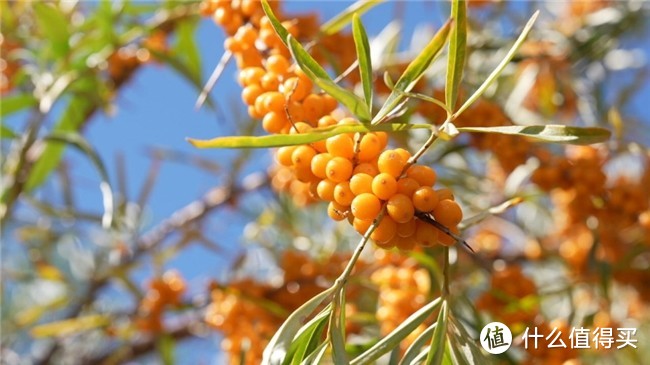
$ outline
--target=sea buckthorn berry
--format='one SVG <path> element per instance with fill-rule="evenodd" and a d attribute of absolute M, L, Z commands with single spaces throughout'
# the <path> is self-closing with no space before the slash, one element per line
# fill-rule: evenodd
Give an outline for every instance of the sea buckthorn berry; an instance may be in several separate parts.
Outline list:
<path fill-rule="evenodd" d="M 436 192 L 432 188 L 428 186 L 424 186 L 417 189 L 413 195 L 412 199 L 415 209 L 422 212 L 430 212 L 435 209 L 439 202 L 438 196 Z"/>
<path fill-rule="evenodd" d="M 380 154 L 378 161 L 378 168 L 381 173 L 386 173 L 396 178 L 400 176 L 405 165 L 406 161 L 403 160 L 402 155 L 398 152 L 394 150 L 386 150 Z"/>
<path fill-rule="evenodd" d="M 315 94 L 308 94 L 302 102 L 305 118 L 311 125 L 316 126 L 319 120 L 323 114 L 323 104 L 321 99 L 322 98 Z"/>
<path fill-rule="evenodd" d="M 377 136 L 373 133 L 367 133 L 361 137 L 358 156 L 359 161 L 364 162 L 372 161 L 378 156 L 381 151 L 381 142 Z"/>
<path fill-rule="evenodd" d="M 295 121 L 291 129 L 290 134 L 295 134 L 308 133 L 312 128 L 308 123 Z"/>
<path fill-rule="evenodd" d="M 317 193 L 319 198 L 325 201 L 334 201 L 334 191 L 337 184 L 331 180 L 325 179 L 319 182 L 317 188 Z"/>
<path fill-rule="evenodd" d="M 323 94 L 322 96 L 324 109 L 324 113 L 330 113 L 336 109 L 338 105 L 338 103 L 335 98 L 334 98 L 328 94 Z"/>
<path fill-rule="evenodd" d="M 378 132 L 374 132 L 374 133 L 377 137 L 379 140 L 381 148 L 379 149 L 381 150 L 385 149 L 388 143 L 388 134 L 385 132 L 380 132 L 382 131 Z"/>
<path fill-rule="evenodd" d="M 454 227 L 461 222 L 462 218 L 462 211 L 459 205 L 454 200 L 445 199 L 438 202 L 438 203 L 433 211 L 433 215 L 436 220 L 440 223 L 449 228 Z"/>
<path fill-rule="evenodd" d="M 277 154 L 277 159 L 280 164 L 288 167 L 292 165 L 292 155 L 294 151 L 297 147 L 295 146 L 283 146 L 278 149 Z"/>
<path fill-rule="evenodd" d="M 326 169 L 327 163 L 331 160 L 333 156 L 328 153 L 319 153 L 312 159 L 311 164 L 311 169 L 313 174 L 318 177 L 322 179 L 326 179 Z"/>
<path fill-rule="evenodd" d="M 379 224 L 373 232 L 370 237 L 378 243 L 386 243 L 390 241 L 396 234 L 397 230 L 397 223 L 391 218 L 387 216 L 384 216 Z"/>
<path fill-rule="evenodd" d="M 436 181 L 436 175 L 435 171 L 431 168 L 427 166 L 419 165 L 413 165 L 408 168 L 406 173 L 407 177 L 411 178 L 418 182 L 419 185 L 424 186 L 433 186 Z"/>
<path fill-rule="evenodd" d="M 416 228 L 414 237 L 417 243 L 418 244 L 425 247 L 429 247 L 433 246 L 438 242 L 439 230 L 427 223 L 420 220 L 416 220 Z"/>
<path fill-rule="evenodd" d="M 416 244 L 415 238 L 413 237 L 404 237 L 398 236 L 396 235 L 390 242 L 391 244 L 400 250 L 405 251 L 411 251 L 415 248 Z"/>
<path fill-rule="evenodd" d="M 270 133 L 278 133 L 288 124 L 288 120 L 284 114 L 280 113 L 270 112 L 263 116 L 262 125 L 265 130 Z"/>
<path fill-rule="evenodd" d="M 297 102 L 293 101 L 289 102 L 286 106 L 287 108 L 292 121 L 295 123 L 304 121 L 304 111 L 301 104 Z"/>
<path fill-rule="evenodd" d="M 342 205 L 349 206 L 352 202 L 355 197 L 350 189 L 349 182 L 344 181 L 337 184 L 334 191 L 334 198 L 336 202 Z"/>
<path fill-rule="evenodd" d="M 276 54 L 277 55 L 271 55 L 266 61 L 266 70 L 272 72 L 278 75 L 282 75 L 286 74 L 289 68 L 290 64 L 288 60 L 284 57 Z"/>
<path fill-rule="evenodd" d="M 397 189 L 397 183 L 394 177 L 387 173 L 381 173 L 373 178 L 372 187 L 373 192 L 379 199 L 383 200 L 387 200 L 396 193 Z"/>
<path fill-rule="evenodd" d="M 260 80 L 260 85 L 264 90 L 271 91 L 277 91 L 279 87 L 280 83 L 280 81 L 278 75 L 273 72 L 268 72 L 262 76 Z"/>
<path fill-rule="evenodd" d="M 416 230 L 416 219 L 412 219 L 403 223 L 399 223 L 397 227 L 397 235 L 401 237 L 410 237 L 414 235 Z"/>
<path fill-rule="evenodd" d="M 378 198 L 374 195 L 370 193 L 363 193 L 353 198 L 351 205 L 351 209 L 352 213 L 356 218 L 364 220 L 371 220 L 377 217 L 381 209 L 381 203 Z"/>
<path fill-rule="evenodd" d="M 249 47 L 253 46 L 257 37 L 257 30 L 251 26 L 245 26 L 239 28 L 235 34 L 235 38 L 241 42 L 245 47 Z"/>
<path fill-rule="evenodd" d="M 296 148 L 292 154 L 292 162 L 294 167 L 302 169 L 307 169 L 311 170 L 311 164 L 312 160 L 316 154 L 316 151 L 312 147 L 305 145 L 301 145 Z"/>
<path fill-rule="evenodd" d="M 255 84 L 259 84 L 260 80 L 266 73 L 264 69 L 260 67 L 249 67 L 242 70 L 240 80 L 243 86 L 246 86 Z"/>
<path fill-rule="evenodd" d="M 318 120 L 318 126 L 319 128 L 323 128 L 331 126 L 338 124 L 337 123 L 336 119 L 331 116 L 327 115 L 322 117 Z"/>
<path fill-rule="evenodd" d="M 348 159 L 341 157 L 333 157 L 327 164 L 326 168 L 326 172 L 327 178 L 335 182 L 340 182 L 348 180 L 351 177 L 353 168 L 352 162 Z"/>
<path fill-rule="evenodd" d="M 250 106 L 248 106 L 247 109 L 249 116 L 254 119 L 259 119 L 263 118 L 264 114 L 259 113 L 256 108 L 252 105 Z"/>
<path fill-rule="evenodd" d="M 442 188 L 444 189 L 440 189 L 436 190 L 439 200 L 443 200 L 447 199 L 451 200 L 455 200 L 454 197 L 452 190 L 447 188 Z"/>
<path fill-rule="evenodd" d="M 243 51 L 244 47 L 242 43 L 238 40 L 233 37 L 229 37 L 225 39 L 224 44 L 224 48 L 229 51 L 233 53 L 239 53 Z"/>
<path fill-rule="evenodd" d="M 213 18 L 214 22 L 222 26 L 225 26 L 229 22 L 232 17 L 233 13 L 232 10 L 225 7 L 221 7 L 217 8 L 213 15 Z"/>
<path fill-rule="evenodd" d="M 373 223 L 373 220 L 364 220 L 357 218 L 355 218 L 353 222 L 353 226 L 355 230 L 359 233 L 363 235 Z M 353 212 L 354 215 L 354 209 L 352 212 Z"/>
<path fill-rule="evenodd" d="M 416 180 L 409 177 L 398 179 L 397 184 L 397 193 L 403 194 L 411 198 L 415 192 L 420 186 L 420 185 Z"/>
<path fill-rule="evenodd" d="M 352 176 L 350 180 L 350 187 L 352 191 L 355 195 L 359 195 L 363 193 L 372 193 L 372 185 L 373 177 L 367 174 L 363 173 L 357 173 Z"/>
<path fill-rule="evenodd" d="M 313 85 L 302 80 L 297 77 L 292 77 L 283 82 L 283 93 L 287 100 L 296 101 L 300 102 L 308 95 L 310 94 Z"/>
<path fill-rule="evenodd" d="M 445 246 L 451 246 L 455 244 L 456 243 L 456 239 L 452 236 L 446 233 L 439 230 L 438 231 L 438 243 Z M 457 227 L 449 227 L 449 231 L 455 235 L 459 235 L 459 231 Z"/>
<path fill-rule="evenodd" d="M 354 155 L 354 143 L 353 139 L 349 135 L 341 134 L 328 138 L 326 142 L 327 151 L 334 156 L 342 157 L 348 159 L 352 159 Z"/>
<path fill-rule="evenodd" d="M 254 106 L 256 113 L 260 115 L 266 115 L 269 111 L 266 107 L 265 103 L 268 96 L 269 96 L 269 92 L 265 92 L 256 98 L 256 99 L 253 106 Z"/>
<path fill-rule="evenodd" d="M 294 172 L 297 180 L 306 183 L 321 180 L 315 176 L 311 171 L 311 169 L 309 165 L 307 166 L 295 166 Z"/>
<path fill-rule="evenodd" d="M 263 91 L 260 86 L 256 84 L 252 84 L 252 85 L 247 86 L 243 89 L 242 94 L 242 100 L 248 105 L 253 105 L 258 97 L 262 94 Z"/>
<path fill-rule="evenodd" d="M 398 223 L 405 223 L 413 219 L 414 215 L 414 208 L 413 204 L 411 200 L 408 196 L 401 194 L 395 194 L 388 199 L 387 204 L 387 211 L 390 217 Z"/>
<path fill-rule="evenodd" d="M 346 219 L 347 213 L 346 215 L 347 209 L 347 207 L 341 205 L 333 201 L 329 203 L 328 208 L 328 214 L 332 219 L 336 221 L 340 221 Z"/>
<path fill-rule="evenodd" d="M 354 170 L 354 174 L 358 174 L 363 173 L 369 175 L 373 177 L 380 173 L 378 169 L 377 169 L 376 165 L 369 163 L 361 163 L 355 167 Z"/>
<path fill-rule="evenodd" d="M 285 109 L 285 104 L 286 102 L 282 93 L 278 92 L 269 92 L 264 94 L 266 95 L 264 100 L 265 108 L 273 112 L 279 113 L 286 114 Z"/>
<path fill-rule="evenodd" d="M 407 163 L 411 156 L 411 153 L 407 150 L 402 148 L 398 148 L 394 150 L 395 152 L 399 153 L 405 163 Z"/>

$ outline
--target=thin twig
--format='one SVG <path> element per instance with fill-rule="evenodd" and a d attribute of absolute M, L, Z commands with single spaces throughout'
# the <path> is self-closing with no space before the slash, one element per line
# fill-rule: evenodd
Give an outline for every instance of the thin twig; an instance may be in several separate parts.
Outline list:
<path fill-rule="evenodd" d="M 200 109 L 207 99 L 208 95 L 214 87 L 232 57 L 232 52 L 226 50 L 222 56 L 219 62 L 213 71 L 210 77 L 206 83 L 197 99 L 195 105 L 195 109 Z"/>

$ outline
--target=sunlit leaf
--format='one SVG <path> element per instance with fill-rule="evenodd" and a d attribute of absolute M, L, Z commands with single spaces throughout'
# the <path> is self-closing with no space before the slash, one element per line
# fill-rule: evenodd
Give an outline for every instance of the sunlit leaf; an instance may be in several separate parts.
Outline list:
<path fill-rule="evenodd" d="M 196 75 L 201 80 L 201 58 L 198 46 L 196 42 L 197 38 L 196 33 L 199 23 L 198 21 L 181 21 L 175 31 L 177 42 L 174 51 L 177 54 L 184 60 L 188 70 L 192 75 Z"/>
<path fill-rule="evenodd" d="M 359 16 L 356 13 L 353 18 L 353 36 L 355 43 L 356 50 L 359 63 L 359 69 L 360 77 L 368 110 L 372 110 L 372 99 L 373 95 L 372 90 L 372 63 L 370 53 L 370 47 L 367 35 Z"/>
<path fill-rule="evenodd" d="M 456 100 L 458 96 L 458 92 L 463 73 L 463 69 L 465 64 L 466 54 L 467 27 L 466 10 L 466 4 L 464 0 L 452 0 L 451 15 L 454 22 L 450 35 L 447 70 L 446 78 L 445 95 L 446 104 L 450 110 L 454 110 Z"/>
<path fill-rule="evenodd" d="M 267 0 L 262 0 L 262 6 L 264 11 L 266 15 L 269 19 L 272 26 L 279 37 L 284 44 L 287 45 L 287 41 L 289 34 L 288 30 L 283 26 L 279 20 L 275 15 L 272 10 Z"/>
<path fill-rule="evenodd" d="M 293 312 L 285 321 L 272 338 L 264 350 L 262 364 L 269 365 L 282 364 L 290 348 L 292 342 L 296 333 L 303 327 L 303 323 L 308 316 L 328 297 L 332 294 L 334 288 L 332 287 L 315 296 Z"/>
<path fill-rule="evenodd" d="M 0 126 L 0 139 L 13 139 L 18 137 L 18 134 L 17 134 L 11 129 L 3 124 L 1 125 Z"/>
<path fill-rule="evenodd" d="M 346 107 L 357 117 L 362 121 L 369 121 L 371 116 L 369 108 L 360 97 L 333 82 L 330 76 L 304 48 L 296 39 L 289 35 L 288 40 L 289 48 L 293 57 L 300 68 L 315 84 Z"/>
<path fill-rule="evenodd" d="M 540 12 L 536 11 L 527 23 L 522 32 L 502 61 L 499 64 L 480 86 L 465 102 L 454 114 L 454 116 L 458 116 L 477 100 L 499 76 L 521 46 L 531 30 Z"/>
<path fill-rule="evenodd" d="M 559 125 L 537 125 L 533 126 L 511 126 L 489 127 L 461 127 L 457 128 L 459 132 L 488 133 L 510 135 L 528 137 L 535 141 L 568 144 L 585 145 L 607 141 L 611 137 L 611 132 L 607 129 L 596 127 L 578 127 Z"/>
<path fill-rule="evenodd" d="M 36 326 L 30 331 L 31 336 L 35 338 L 40 338 L 58 336 L 66 336 L 84 331 L 102 327 L 110 324 L 110 317 L 103 315 L 88 315 L 49 323 Z"/>
<path fill-rule="evenodd" d="M 192 145 L 198 148 L 265 148 L 307 144 L 323 140 L 336 135 L 346 133 L 382 131 L 399 132 L 415 129 L 431 129 L 431 125 L 425 124 L 420 124 L 389 123 L 378 125 L 363 125 L 365 124 L 335 126 L 319 129 L 314 129 L 308 133 L 294 134 L 283 134 L 259 136 L 237 136 L 219 137 L 209 140 L 187 139 Z"/>
<path fill-rule="evenodd" d="M 295 365 L 299 364 L 317 348 L 317 343 L 320 339 L 323 330 L 331 313 L 331 306 L 328 307 L 303 326 L 297 333 L 292 343 L 287 356 L 285 359 L 284 364 L 290 364 Z"/>
<path fill-rule="evenodd" d="M 373 119 L 371 124 L 376 124 L 382 122 L 387 115 L 392 112 L 395 107 L 405 98 L 403 92 L 410 92 L 417 82 L 422 76 L 426 70 L 440 52 L 446 41 L 452 23 L 450 19 L 438 31 L 426 47 L 422 51 L 408 66 L 395 85 L 394 90 L 388 97 L 381 109 Z"/>
<path fill-rule="evenodd" d="M 320 29 L 321 33 L 328 35 L 336 33 L 349 24 L 355 14 L 360 15 L 366 12 L 383 1 L 384 0 L 361 0 L 354 3 L 337 15 L 323 24 Z"/>
<path fill-rule="evenodd" d="M 434 323 L 422 332 L 411 344 L 407 349 L 399 363 L 401 365 L 409 365 L 413 363 L 415 359 L 420 353 L 422 349 L 431 338 L 436 328 L 437 324 L 438 323 Z"/>
<path fill-rule="evenodd" d="M 20 111 L 24 109 L 30 108 L 36 106 L 38 103 L 36 99 L 33 95 L 29 94 L 17 94 L 19 95 L 3 96 L 0 102 L 0 116 L 3 120 L 12 114 Z"/>
<path fill-rule="evenodd" d="M 425 363 L 427 365 L 439 365 L 442 363 L 447 330 L 447 322 L 448 314 L 447 301 L 443 301 L 436 323 L 431 342 L 429 351 Z"/>
<path fill-rule="evenodd" d="M 495 363 L 494 357 L 486 353 L 482 350 L 479 347 L 476 340 L 472 338 L 463 325 L 454 316 L 450 316 L 448 326 L 448 339 L 450 347 L 459 365 L 487 364 L 486 365 Z"/>
<path fill-rule="evenodd" d="M 50 46 L 56 57 L 65 57 L 70 52 L 69 41 L 70 37 L 69 26 L 69 22 L 61 10 L 57 7 L 55 3 L 36 2 L 32 4 L 36 17 L 36 21 L 43 36 L 47 38 L 51 42 Z"/>

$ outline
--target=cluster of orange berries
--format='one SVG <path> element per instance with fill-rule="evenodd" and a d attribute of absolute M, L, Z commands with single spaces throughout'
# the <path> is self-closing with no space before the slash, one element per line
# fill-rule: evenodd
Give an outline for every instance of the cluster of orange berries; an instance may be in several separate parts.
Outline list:
<path fill-rule="evenodd" d="M 160 29 L 153 32 L 142 40 L 140 45 L 133 44 L 121 47 L 111 54 L 107 60 L 107 71 L 114 88 L 117 88 L 129 80 L 135 71 L 142 65 L 156 60 L 155 56 L 152 56 L 149 49 L 161 52 L 168 52 L 167 38 L 169 31 Z"/>
<path fill-rule="evenodd" d="M 407 259 L 400 257 L 386 258 L 380 262 L 380 267 L 372 273 L 371 280 L 378 288 L 379 296 L 376 317 L 380 324 L 380 331 L 382 335 L 386 335 L 403 323 L 407 318 L 426 304 L 432 295 L 432 290 L 430 276 L 426 269 L 422 268 L 411 258 Z M 423 323 L 413 330 L 401 345 L 403 351 L 427 328 L 427 324 Z"/>
<path fill-rule="evenodd" d="M 20 68 L 20 63 L 13 58 L 14 56 L 12 53 L 20 48 L 19 43 L 6 38 L 6 34 L 2 34 L 0 37 L 0 54 L 3 56 L 0 59 L 0 96 L 10 92 L 14 87 L 14 78 Z"/>
<path fill-rule="evenodd" d="M 334 254 L 322 262 L 313 260 L 307 255 L 294 251 L 285 251 L 279 263 L 284 272 L 282 285 L 278 287 L 248 279 L 239 280 L 229 283 L 227 288 L 213 283 L 211 290 L 212 301 L 206 311 L 205 319 L 208 324 L 223 333 L 225 337 L 221 344 L 222 349 L 229 354 L 230 364 L 257 364 L 261 362 L 263 350 L 270 339 L 290 313 L 301 305 L 308 299 L 321 292 L 339 275 L 349 258 L 348 254 Z M 357 312 L 352 300 L 358 296 L 358 289 L 352 284 L 346 292 L 348 300 L 345 308 L 348 313 Z M 351 334 L 360 331 L 360 327 L 349 321 L 346 331 Z M 361 267 L 365 266 L 360 261 Z"/>
<path fill-rule="evenodd" d="M 384 208 L 386 213 L 371 237 L 380 247 L 389 248 L 412 249 L 416 245 L 431 246 L 437 243 L 451 246 L 456 240 L 434 227 L 415 217 L 418 213 L 429 214 L 453 233 L 458 233 L 457 227 L 463 213 L 448 189 L 433 190 L 437 174 L 429 167 L 416 165 L 407 166 L 411 154 L 404 149 L 386 150 L 388 136 L 383 132 L 342 134 L 308 145 L 282 147 L 277 150 L 277 161 L 289 170 L 279 168 L 284 176 L 275 180 L 274 186 L 299 192 L 303 204 L 309 202 L 302 192 L 309 191 L 312 197 L 329 202 L 328 215 L 336 221 L 348 219 L 358 232 L 364 233 Z M 289 61 L 287 49 L 274 32 L 267 17 L 260 13 L 259 5 L 244 10 L 245 1 L 210 1 L 204 7 L 230 36 L 225 41 L 225 47 L 235 55 L 240 69 L 239 81 L 243 87 L 242 96 L 251 117 L 262 119 L 262 126 L 269 133 L 294 134 L 307 132 L 316 127 L 359 124 L 354 118 L 336 118 L 337 101 L 330 96 L 313 92 L 314 86 L 310 79 L 294 64 Z M 282 22 L 293 36 L 299 36 L 300 28 L 295 21 Z"/>
<path fill-rule="evenodd" d="M 163 330 L 163 315 L 165 308 L 181 304 L 182 297 L 186 289 L 186 283 L 181 275 L 178 271 L 172 270 L 164 273 L 161 277 L 153 279 L 148 285 L 148 289 L 138 308 L 138 318 L 136 322 L 141 331 L 158 333 Z"/>

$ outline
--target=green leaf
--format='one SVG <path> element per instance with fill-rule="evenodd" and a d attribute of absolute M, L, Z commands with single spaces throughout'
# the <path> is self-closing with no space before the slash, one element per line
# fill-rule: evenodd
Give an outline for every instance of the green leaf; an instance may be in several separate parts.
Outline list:
<path fill-rule="evenodd" d="M 360 15 L 366 12 L 383 1 L 384 0 L 361 0 L 354 3 L 331 19 L 326 22 L 321 26 L 320 31 L 322 34 L 329 35 L 336 33 L 345 27 L 351 21 L 355 14 Z"/>
<path fill-rule="evenodd" d="M 431 125 L 424 124 L 388 123 L 380 125 L 363 125 L 365 124 L 336 126 L 314 129 L 310 133 L 292 134 L 285 134 L 258 136 L 237 136 L 219 137 L 208 140 L 202 140 L 187 138 L 187 141 L 197 148 L 265 148 L 307 144 L 319 141 L 324 140 L 330 137 L 345 133 L 352 133 L 359 132 L 364 133 L 378 131 L 400 132 L 415 129 L 431 129 Z"/>
<path fill-rule="evenodd" d="M 331 306 L 328 307 L 303 326 L 297 333 L 292 343 L 287 356 L 285 359 L 284 364 L 298 365 L 317 348 L 317 344 L 324 328 L 331 313 Z"/>
<path fill-rule="evenodd" d="M 174 358 L 175 339 L 171 335 L 167 334 L 163 334 L 157 341 L 156 345 L 157 345 L 158 352 L 162 361 L 163 365 L 171 365 L 175 363 Z"/>
<path fill-rule="evenodd" d="M 449 48 L 446 81 L 445 94 L 446 104 L 449 110 L 454 110 L 456 100 L 458 96 L 458 92 L 463 73 L 466 57 L 467 26 L 466 11 L 466 4 L 464 0 L 454 0 L 452 3 L 451 14 L 454 24 L 450 34 Z"/>
<path fill-rule="evenodd" d="M 448 337 L 449 345 L 455 358 L 460 365 L 485 364 L 487 365 L 495 363 L 494 358 L 480 349 L 476 341 L 469 334 L 464 327 L 454 316 L 449 316 L 448 333 Z"/>
<path fill-rule="evenodd" d="M 366 32 L 358 14 L 354 14 L 353 21 L 353 36 L 355 44 L 357 56 L 359 63 L 359 71 L 364 93 L 366 103 L 369 111 L 372 111 L 372 66 L 369 41 Z"/>
<path fill-rule="evenodd" d="M 373 364 L 378 358 L 391 351 L 400 344 L 400 342 L 429 317 L 441 303 L 441 298 L 437 298 L 411 315 L 394 330 L 386 336 L 381 339 L 373 346 L 350 362 L 351 365 Z"/>
<path fill-rule="evenodd" d="M 472 95 L 471 97 L 467 99 L 463 105 L 454 113 L 453 118 L 457 117 L 478 99 L 485 91 L 498 77 L 514 56 L 517 51 L 528 35 L 540 12 L 536 11 L 527 23 L 522 32 L 509 51 L 504 58 L 483 83 Z"/>
<path fill-rule="evenodd" d="M 443 301 L 438 317 L 427 357 L 425 363 L 427 365 L 440 365 L 443 359 L 447 328 L 447 319 L 448 315 L 447 308 L 447 301 Z"/>
<path fill-rule="evenodd" d="M 322 363 L 322 359 L 326 352 L 329 346 L 329 342 L 325 341 L 324 341 L 306 358 L 302 361 L 300 365 L 309 365 L 320 364 Z"/>
<path fill-rule="evenodd" d="M 179 23 L 176 29 L 177 43 L 174 50 L 179 56 L 183 58 L 189 72 L 200 80 L 201 78 L 201 59 L 199 49 L 196 42 L 197 39 L 196 32 L 199 22 L 197 20 L 190 21 L 183 21 Z"/>
<path fill-rule="evenodd" d="M 35 14 L 38 27 L 42 33 L 51 43 L 51 48 L 57 58 L 67 56 L 70 50 L 69 44 L 70 34 L 68 26 L 69 26 L 69 21 L 56 5 L 37 2 L 32 4 Z"/>
<path fill-rule="evenodd" d="M 372 124 L 377 124 L 383 121 L 386 116 L 392 112 L 395 107 L 399 105 L 404 97 L 403 92 L 410 92 L 417 82 L 439 53 L 446 41 L 451 27 L 451 19 L 443 25 L 429 43 L 423 50 L 408 66 L 397 82 L 394 87 L 396 90 L 392 91 L 384 104 L 372 121 Z"/>
<path fill-rule="evenodd" d="M 25 186 L 25 191 L 31 191 L 43 184 L 50 174 L 59 164 L 65 149 L 64 145 L 53 143 L 47 143 L 39 158 L 34 165 L 30 173 Z M 59 133 L 75 131 L 84 121 L 93 109 L 92 101 L 83 97 L 74 97 L 70 102 L 54 128 L 53 133 Z"/>
<path fill-rule="evenodd" d="M 40 338 L 56 336 L 64 337 L 72 334 L 97 328 L 107 326 L 110 322 L 110 318 L 105 315 L 88 315 L 44 324 L 36 326 L 30 330 L 31 337 Z"/>
<path fill-rule="evenodd" d="M 336 311 L 332 313 L 330 324 L 330 332 L 332 348 L 332 357 L 335 364 L 345 365 L 349 364 L 347 353 L 345 347 L 344 333 L 345 329 L 345 297 L 344 290 L 342 290 L 335 295 L 334 301 L 338 301 Z"/>
<path fill-rule="evenodd" d="M 264 350 L 262 363 L 271 365 L 282 364 L 289 350 L 295 335 L 303 326 L 303 321 L 328 297 L 332 294 L 334 288 L 332 287 L 315 296 L 293 312 L 285 321 L 272 338 Z"/>
<path fill-rule="evenodd" d="M 283 43 L 288 47 L 287 40 L 290 34 L 286 28 L 280 22 L 273 12 L 267 0 L 262 0 L 262 6 L 264 11 L 266 15 L 269 19 L 272 26 Z"/>
<path fill-rule="evenodd" d="M 422 332 L 412 343 L 407 349 L 399 363 L 401 365 L 409 365 L 413 363 L 415 359 L 420 353 L 421 350 L 431 338 L 436 328 L 437 324 L 438 323 L 434 323 Z"/>
<path fill-rule="evenodd" d="M 0 126 L 0 139 L 13 139 L 18 137 L 18 134 L 17 134 L 11 129 L 3 124 L 1 125 Z"/>
<path fill-rule="evenodd" d="M 606 129 L 598 127 L 578 127 L 559 125 L 536 125 L 532 126 L 511 126 L 489 127 L 461 127 L 457 128 L 459 132 L 489 133 L 520 136 L 527 137 L 539 142 L 545 142 L 567 144 L 585 145 L 607 141 L 611 137 L 611 132 Z"/>
<path fill-rule="evenodd" d="M 78 133 L 74 132 L 58 132 L 45 137 L 45 139 L 51 142 L 60 142 L 69 144 L 75 147 L 89 158 L 96 169 L 97 169 L 101 179 L 100 188 L 103 199 L 104 213 L 102 217 L 102 224 L 104 228 L 110 228 L 114 219 L 114 194 L 109 179 L 108 173 L 105 165 L 90 143 Z"/>
<path fill-rule="evenodd" d="M 4 96 L 0 102 L 0 118 L 5 119 L 10 115 L 14 113 L 18 112 L 24 109 L 33 107 L 38 104 L 37 99 L 33 95 L 29 94 L 19 94 L 5 97 Z"/>
<path fill-rule="evenodd" d="M 287 41 L 292 55 L 298 65 L 301 69 L 313 82 L 327 93 L 333 97 L 346 107 L 357 117 L 362 121 L 370 121 L 370 111 L 368 107 L 360 97 L 336 84 L 329 75 L 313 58 L 296 39 L 289 35 Z"/>

